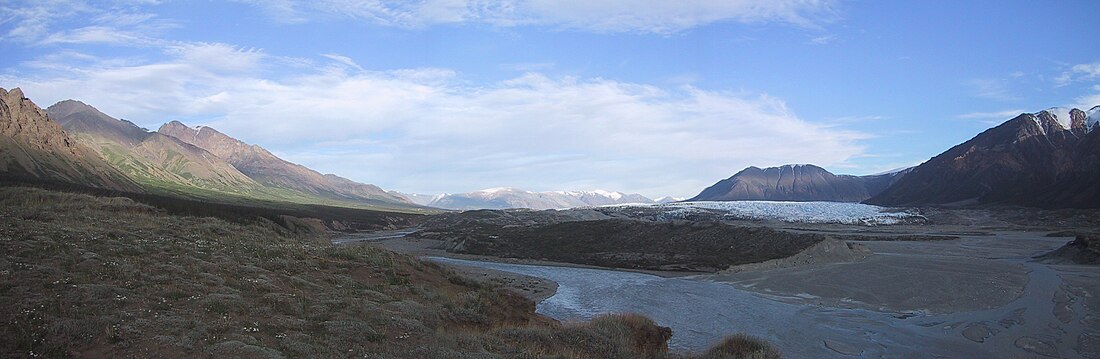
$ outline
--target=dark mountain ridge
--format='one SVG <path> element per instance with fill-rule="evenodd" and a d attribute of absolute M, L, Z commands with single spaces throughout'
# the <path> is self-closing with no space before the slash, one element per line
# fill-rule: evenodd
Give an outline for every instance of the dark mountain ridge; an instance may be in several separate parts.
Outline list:
<path fill-rule="evenodd" d="M 1100 131 L 1096 131 L 1100 105 L 1086 112 L 1076 109 L 1065 111 L 1051 109 L 1032 114 L 1025 113 L 981 133 L 971 139 L 948 150 L 918 166 L 892 186 L 866 202 L 871 204 L 896 206 L 907 205 L 1015 205 L 1048 208 L 1100 208 Z"/>
<path fill-rule="evenodd" d="M 817 201 L 860 202 L 882 191 L 908 171 L 904 170 L 884 174 L 864 176 L 836 175 L 818 166 L 807 164 L 762 168 L 751 166 L 705 189 L 698 195 L 687 201 L 725 201 L 748 200 L 797 201 Z"/>

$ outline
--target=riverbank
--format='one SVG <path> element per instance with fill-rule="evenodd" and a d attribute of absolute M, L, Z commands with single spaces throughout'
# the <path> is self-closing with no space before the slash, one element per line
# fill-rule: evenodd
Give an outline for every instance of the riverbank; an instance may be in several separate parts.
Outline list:
<path fill-rule="evenodd" d="M 777 229 L 827 238 L 793 256 L 736 266 L 714 273 L 631 270 L 552 261 L 454 253 L 446 250 L 459 241 L 412 237 L 376 239 L 371 245 L 417 256 L 437 257 L 460 272 L 480 268 L 477 274 L 490 281 L 521 283 L 512 287 L 539 301 L 538 312 L 560 320 L 580 320 L 606 312 L 638 312 L 674 329 L 670 346 L 689 351 L 710 346 L 721 335 L 743 331 L 777 344 L 786 355 L 796 357 L 900 356 L 1029 357 L 1100 358 L 1100 271 L 1100 267 L 1042 263 L 1035 258 L 1055 250 L 1074 239 L 1048 235 L 1066 228 L 1081 229 L 1080 220 L 1063 227 L 1033 221 L 1021 224 L 1004 221 L 985 211 L 956 211 L 946 223 L 871 227 L 830 224 L 781 224 Z M 534 282 L 544 286 L 536 297 L 529 288 Z M 768 223 L 749 223 L 745 226 L 764 226 Z"/>
<path fill-rule="evenodd" d="M 629 272 L 562 266 L 557 267 L 437 258 L 433 260 L 459 267 L 473 266 L 545 278 L 559 282 L 559 294 L 539 303 L 538 312 L 560 320 L 582 320 L 601 313 L 628 312 L 643 314 L 674 331 L 669 345 L 676 350 L 691 351 L 710 346 L 723 335 L 741 331 L 773 342 L 786 357 L 845 358 L 852 357 L 1097 358 L 1100 334 L 1096 312 L 1100 305 L 1100 268 L 1093 266 L 1052 266 L 1031 261 L 1032 254 L 1054 249 L 1066 238 L 1051 238 L 1031 231 L 936 242 L 867 242 L 877 259 L 838 264 L 822 264 L 833 269 L 809 266 L 743 272 L 767 275 L 754 282 L 733 277 L 723 280 L 703 277 L 667 278 Z M 999 267 L 981 273 L 973 269 L 1000 262 L 1023 268 L 1004 275 L 1004 280 L 995 279 Z M 1006 292 L 984 293 L 987 283 Z M 804 275 L 809 277 L 788 286 L 783 284 Z M 872 276 L 869 281 L 856 278 L 862 275 Z M 933 266 L 918 264 L 938 260 Z M 962 272 L 955 276 L 943 276 L 954 271 Z"/>
<path fill-rule="evenodd" d="M 609 268 L 582 264 L 515 258 L 505 258 L 481 255 L 453 253 L 439 248 L 443 241 L 406 236 L 376 236 L 369 235 L 351 235 L 336 237 L 332 241 L 344 245 L 360 245 L 371 246 L 416 257 L 439 257 L 475 261 L 544 266 L 598 269 L 649 274 L 667 278 L 688 276 L 701 274 L 701 272 L 687 272 L 636 270 L 617 268 Z M 555 294 L 558 286 L 556 282 L 543 278 L 528 276 L 505 271 L 466 266 L 451 266 L 454 271 L 474 279 L 490 283 L 513 290 L 537 303 Z"/>

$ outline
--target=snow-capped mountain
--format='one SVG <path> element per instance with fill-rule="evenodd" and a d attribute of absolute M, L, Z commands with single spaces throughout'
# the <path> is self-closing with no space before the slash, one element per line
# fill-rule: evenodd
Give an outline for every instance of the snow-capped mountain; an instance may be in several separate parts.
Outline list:
<path fill-rule="evenodd" d="M 448 194 L 429 194 L 409 193 L 405 193 L 397 191 L 386 191 L 395 196 L 402 197 L 410 202 L 418 205 L 427 206 L 433 201 L 437 200 Z"/>
<path fill-rule="evenodd" d="M 433 207 L 458 210 L 524 208 L 540 210 L 633 203 L 654 203 L 654 201 L 641 195 L 599 190 L 593 191 L 563 191 L 535 192 L 506 187 L 501 187 L 466 193 L 444 195 L 427 204 Z"/>
<path fill-rule="evenodd" d="M 686 197 L 679 197 L 666 196 L 655 199 L 654 202 L 660 204 L 671 203 L 676 202 L 683 201 L 687 199 Z"/>
<path fill-rule="evenodd" d="M 1025 113 L 981 133 L 969 140 L 952 148 L 916 167 L 908 174 L 880 194 L 868 200 L 867 203 L 885 205 L 954 204 L 1004 204 L 1059 208 L 1095 208 L 1100 206 L 1100 138 L 1100 105 L 1088 110 L 1053 108 L 1034 113 Z"/>

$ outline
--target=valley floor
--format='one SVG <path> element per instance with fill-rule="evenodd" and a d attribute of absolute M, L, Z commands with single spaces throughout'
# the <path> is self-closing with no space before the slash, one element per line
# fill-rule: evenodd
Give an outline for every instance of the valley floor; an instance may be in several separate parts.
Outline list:
<path fill-rule="evenodd" d="M 532 299 L 541 300 L 539 311 L 561 320 L 582 319 L 604 312 L 635 311 L 673 328 L 672 346 L 683 351 L 704 348 L 725 334 L 743 331 L 774 342 L 787 356 L 842 357 L 1007 357 L 1100 358 L 1100 266 L 1042 264 L 1033 258 L 1064 246 L 1073 237 L 1046 235 L 1074 225 L 1046 226 L 1011 224 L 997 219 L 1006 217 L 972 209 L 935 214 L 939 224 L 907 225 L 877 227 L 770 223 L 762 224 L 794 232 L 826 234 L 842 245 L 814 246 L 793 257 L 775 260 L 771 263 L 736 266 L 714 274 L 657 272 L 655 277 L 566 263 L 457 254 L 441 250 L 442 241 L 409 237 L 380 239 L 372 244 L 413 255 L 457 258 L 462 260 L 437 259 L 460 268 L 474 268 L 502 283 L 517 283 Z M 552 286 L 551 280 L 558 286 L 556 295 L 544 298 Z M 710 316 L 698 316 L 708 308 L 714 308 Z M 889 240 L 921 238 L 933 240 Z"/>
<path fill-rule="evenodd" d="M 229 215 L 209 206 L 196 207 L 188 214 L 171 214 L 170 210 L 134 199 L 59 192 L 30 187 L 0 186 L 0 335 L 0 357 L 330 358 L 343 357 L 380 358 L 705 358 L 778 357 L 767 343 L 749 337 L 734 337 L 699 355 L 667 352 L 671 331 L 642 316 L 623 314 L 562 323 L 536 313 L 534 302 L 490 283 L 475 280 L 434 263 L 370 246 L 334 246 L 318 220 L 284 216 Z M 545 297 L 554 287 L 548 287 L 532 294 Z M 374 228 L 389 228 L 391 223 L 381 222 Z"/>

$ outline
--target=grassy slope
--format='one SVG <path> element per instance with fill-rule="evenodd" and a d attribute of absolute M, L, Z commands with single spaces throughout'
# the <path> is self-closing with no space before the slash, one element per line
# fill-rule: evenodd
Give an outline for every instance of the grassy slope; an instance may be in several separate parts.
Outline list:
<path fill-rule="evenodd" d="M 82 147 L 74 148 L 75 154 L 53 150 L 37 148 L 15 138 L 0 135 L 0 178 L 46 178 L 73 183 L 79 183 L 100 188 L 109 188 L 119 190 L 140 191 L 140 187 L 121 172 L 115 171 L 92 151 Z"/>
<path fill-rule="evenodd" d="M 233 173 L 221 172 L 216 167 L 175 151 L 172 144 L 162 145 L 147 143 L 132 148 L 109 139 L 89 134 L 74 134 L 75 138 L 91 148 L 111 166 L 139 185 L 148 193 L 224 203 L 247 205 L 265 202 L 285 202 L 297 204 L 333 206 L 404 213 L 436 213 L 440 211 L 415 205 L 377 201 L 331 199 L 295 190 L 259 184 L 230 168 L 239 177 L 234 177 Z M 196 167 L 212 172 L 199 174 L 190 172 Z"/>
<path fill-rule="evenodd" d="M 140 356 L 195 357 L 209 354 L 219 357 L 372 357 L 376 358 L 427 357 L 515 357 L 630 358 L 663 357 L 668 331 L 638 316 L 610 316 L 579 324 L 562 325 L 534 314 L 534 303 L 513 294 L 475 283 L 435 265 L 367 246 L 333 247 L 312 223 L 283 216 L 280 224 L 261 218 L 248 221 L 174 215 L 127 198 L 89 196 L 24 187 L 0 187 L 0 298 L 0 356 Z M 775 357 L 721 354 L 735 349 L 763 355 L 770 348 L 751 339 L 717 348 L 704 357 Z"/>
<path fill-rule="evenodd" d="M 344 201 L 325 198 L 289 189 L 265 186 L 252 187 L 245 191 L 239 188 L 217 186 L 207 187 L 198 187 L 177 182 L 148 177 L 143 178 L 134 176 L 134 180 L 140 184 L 150 193 L 181 197 L 222 203 L 247 205 L 268 202 L 283 202 L 292 204 L 332 206 L 401 213 L 415 213 L 428 214 L 441 212 L 440 210 L 431 208 L 378 201 L 371 202 L 350 200 Z"/>
<path fill-rule="evenodd" d="M 165 210 L 167 214 L 194 216 L 211 216 L 239 223 L 252 223 L 258 216 L 279 223 L 284 223 L 284 217 L 308 218 L 325 225 L 329 230 L 349 232 L 401 228 L 413 226 L 421 222 L 426 217 L 418 213 L 406 213 L 355 208 L 257 200 L 240 198 L 222 198 L 218 202 L 176 194 L 164 194 L 121 192 L 88 187 L 62 182 L 45 182 L 32 178 L 7 178 L 0 174 L 0 187 L 24 186 L 73 193 L 79 193 L 109 197 L 124 197 Z"/>

